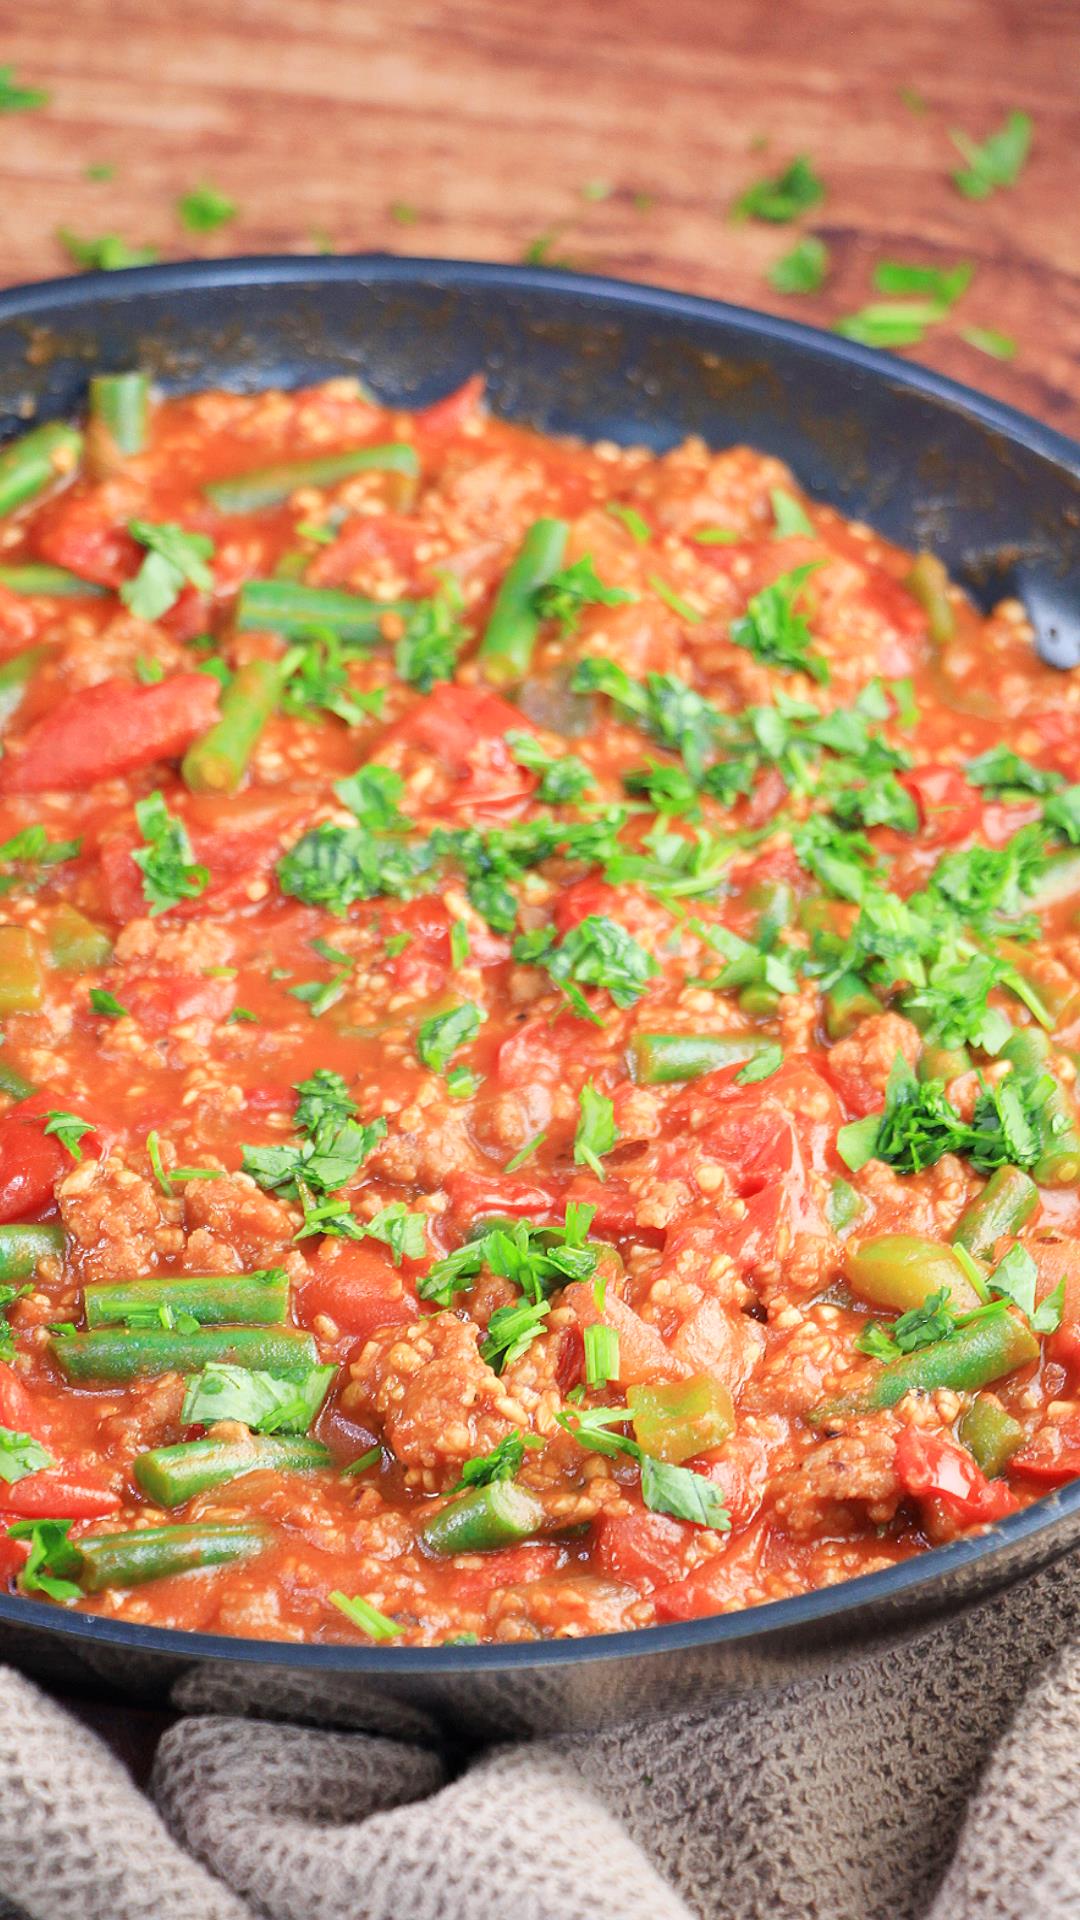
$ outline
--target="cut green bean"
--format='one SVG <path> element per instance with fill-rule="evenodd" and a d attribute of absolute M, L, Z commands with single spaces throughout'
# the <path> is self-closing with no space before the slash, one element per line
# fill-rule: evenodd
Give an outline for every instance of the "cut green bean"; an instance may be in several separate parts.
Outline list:
<path fill-rule="evenodd" d="M 0 1015 L 38 1010 L 43 1003 L 45 984 L 43 965 L 35 936 L 29 928 L 12 924 L 1 924 L 0 929 Z"/>
<path fill-rule="evenodd" d="M 824 1426 L 896 1405 L 908 1392 L 932 1392 L 940 1388 L 974 1392 L 1039 1357 L 1039 1343 L 1028 1327 L 1008 1310 L 981 1313 L 949 1337 L 882 1365 L 864 1390 L 839 1398 L 809 1412 L 807 1418 L 813 1426 Z"/>
<path fill-rule="evenodd" d="M 775 1041 L 767 1035 L 747 1033 L 687 1034 L 637 1033 L 630 1042 L 630 1049 L 634 1077 L 640 1084 L 659 1085 L 695 1079 L 720 1068 L 735 1064 L 743 1064 L 775 1045 Z"/>
<path fill-rule="evenodd" d="M 794 891 L 786 881 L 770 880 L 755 884 L 748 896 L 748 902 L 757 912 L 754 934 L 755 942 L 760 948 L 769 949 L 782 931 L 791 925 L 795 910 Z"/>
<path fill-rule="evenodd" d="M 276 1437 L 251 1435 L 236 1440 L 211 1437 L 154 1449 L 138 1456 L 133 1463 L 133 1474 L 141 1489 L 160 1506 L 170 1509 L 181 1505 L 199 1494 L 254 1471 L 265 1470 L 283 1472 L 313 1470 L 330 1466 L 332 1456 L 323 1444 L 303 1436 Z"/>
<path fill-rule="evenodd" d="M 217 1525 L 205 1523 L 133 1529 L 125 1533 L 84 1537 L 73 1544 L 79 1556 L 78 1583 L 85 1593 L 97 1593 L 109 1588 L 128 1587 L 206 1567 L 223 1565 L 252 1557 L 268 1548 L 274 1538 L 271 1527 L 257 1522 Z"/>
<path fill-rule="evenodd" d="M 249 1274 L 160 1276 L 88 1285 L 83 1294 L 88 1328 L 113 1326 L 165 1310 L 175 1315 L 186 1315 L 205 1325 L 256 1326 L 278 1326 L 286 1321 L 289 1298 L 289 1278 L 285 1269 L 270 1269 Z"/>
<path fill-rule="evenodd" d="M 106 444 L 123 457 L 140 453 L 145 446 L 149 397 L 149 377 L 143 372 L 128 371 L 123 373 L 95 375 L 89 382 L 89 414 L 91 426 L 105 437 Z"/>
<path fill-rule="evenodd" d="M 69 1380 L 123 1381 L 171 1372 L 195 1373 L 210 1363 L 233 1364 L 273 1374 L 280 1379 L 305 1381 L 319 1358 L 312 1336 L 283 1328 L 232 1327 L 202 1327 L 186 1333 L 176 1329 L 107 1327 L 84 1333 L 52 1335 L 48 1342 L 49 1352 Z"/>
<path fill-rule="evenodd" d="M 258 469 L 209 484 L 203 490 L 206 497 L 220 512 L 231 514 L 251 513 L 282 504 L 301 488 L 319 488 L 332 486 L 358 472 L 367 471 L 393 472 L 416 478 L 420 469 L 416 449 L 407 443 L 398 442 L 379 445 L 369 445 L 346 451 Z"/>
<path fill-rule="evenodd" d="M 1010 1063 L 1020 1074 L 1039 1074 L 1046 1068 L 1050 1053 L 1050 1044 L 1046 1035 L 1039 1027 L 1016 1028 L 1000 1050 L 1000 1057 Z"/>
<path fill-rule="evenodd" d="M 113 953 L 113 943 L 108 934 L 68 903 L 62 903 L 49 916 L 46 935 L 49 960 L 54 968 L 63 972 L 85 973 L 105 965 Z"/>
<path fill-rule="evenodd" d="M 296 661 L 287 655 L 285 661 L 252 660 L 241 666 L 221 694 L 218 720 L 188 749 L 180 769 L 186 786 L 195 793 L 233 793 L 240 785 L 261 734 L 278 705 L 284 684 Z"/>
<path fill-rule="evenodd" d="M 996 1395 L 980 1392 L 963 1415 L 959 1424 L 958 1437 L 971 1453 L 983 1473 L 990 1479 L 1001 1474 L 1012 1456 L 1024 1442 L 1025 1434 L 1022 1425 L 1008 1413 Z"/>
<path fill-rule="evenodd" d="M 0 1226 L 0 1281 L 7 1283 L 31 1278 L 45 1259 L 58 1260 L 62 1258 L 66 1243 L 66 1233 L 60 1225 L 51 1223 L 11 1223 Z"/>
<path fill-rule="evenodd" d="M 741 1011 L 752 1017 L 772 1017 L 778 1010 L 780 998 L 779 992 L 764 981 L 755 981 L 742 988 L 737 997 L 737 1003 Z"/>
<path fill-rule="evenodd" d="M 471 1489 L 433 1515 L 420 1530 L 420 1538 L 428 1551 L 444 1556 L 486 1551 L 517 1543 L 535 1534 L 542 1525 L 545 1515 L 541 1502 L 523 1488 L 504 1480 Z"/>
<path fill-rule="evenodd" d="M 45 563 L 28 562 L 7 566 L 0 566 L 0 585 L 19 596 L 45 595 L 61 598 L 103 597 L 108 589 L 83 578 L 70 570 Z"/>
<path fill-rule="evenodd" d="M 0 515 L 6 515 L 40 493 L 63 472 L 72 472 L 82 452 L 83 436 L 79 431 L 62 422 L 50 422 L 33 429 L 0 450 Z"/>
<path fill-rule="evenodd" d="M 942 562 L 934 555 L 923 551 L 916 557 L 903 583 L 926 611 L 930 637 L 935 644 L 941 645 L 952 639 L 955 631 L 955 613 L 950 597 L 948 573 Z"/>
<path fill-rule="evenodd" d="M 309 635 L 320 629 L 330 629 L 341 642 L 373 643 L 379 639 L 381 622 L 388 613 L 409 613 L 416 603 L 406 600 L 380 601 L 344 590 L 310 586 L 288 579 L 257 579 L 247 581 L 239 593 L 234 620 L 239 631 L 264 630 L 290 637 Z"/>
<path fill-rule="evenodd" d="M 561 569 L 569 530 L 565 521 L 547 517 L 539 519 L 529 528 L 500 585 L 477 654 L 483 676 L 494 685 L 505 686 L 521 683 L 528 674 L 540 624 L 535 595 Z"/>
<path fill-rule="evenodd" d="M 0 1055 L 0 1092 L 15 1101 L 23 1101 L 37 1090 L 35 1084 L 31 1082 Z"/>
<path fill-rule="evenodd" d="M 836 980 L 824 995 L 824 1013 L 826 1030 L 830 1039 L 836 1041 L 849 1035 L 862 1020 L 881 1013 L 881 1002 L 856 974 L 844 973 Z"/>
<path fill-rule="evenodd" d="M 0 665 L 0 732 L 4 729 L 20 707 L 28 685 L 37 669 L 47 656 L 49 649 L 44 646 L 32 646 L 10 657 Z"/>
<path fill-rule="evenodd" d="M 916 1064 L 916 1076 L 920 1082 L 940 1079 L 947 1082 L 970 1070 L 972 1065 L 971 1056 L 966 1047 L 947 1048 L 936 1043 L 930 1042 L 923 1045 Z"/>
<path fill-rule="evenodd" d="M 1062 1088 L 1056 1084 L 1039 1111 L 1036 1121 L 1041 1150 L 1039 1157 L 1031 1169 L 1032 1178 L 1038 1186 L 1054 1188 L 1073 1186 L 1080 1182 L 1080 1130 L 1071 1101 Z"/>
<path fill-rule="evenodd" d="M 989 1260 L 1002 1236 L 1017 1234 L 1034 1212 L 1039 1202 L 1038 1188 L 1029 1175 L 1017 1167 L 1003 1165 L 991 1175 L 982 1191 L 963 1212 L 952 1234 L 953 1243 L 962 1247 L 975 1258 Z"/>
<path fill-rule="evenodd" d="M 891 1233 L 869 1237 L 845 1249 L 844 1276 L 855 1297 L 876 1308 L 903 1314 L 920 1308 L 930 1295 L 945 1289 L 948 1308 L 957 1313 L 968 1313 L 978 1306 L 979 1298 L 952 1248 L 940 1242 L 910 1234 Z"/>

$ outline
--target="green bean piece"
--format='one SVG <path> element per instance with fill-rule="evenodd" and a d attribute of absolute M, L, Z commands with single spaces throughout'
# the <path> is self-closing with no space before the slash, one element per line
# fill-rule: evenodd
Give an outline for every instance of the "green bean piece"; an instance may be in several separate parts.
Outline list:
<path fill-rule="evenodd" d="M 92 376 L 89 385 L 89 416 L 91 425 L 119 455 L 127 457 L 141 452 L 145 446 L 150 385 L 148 375 L 137 371 Z"/>
<path fill-rule="evenodd" d="M 420 470 L 416 449 L 407 443 L 397 442 L 380 445 L 368 445 L 338 453 L 264 467 L 209 484 L 203 490 L 206 498 L 223 514 L 245 514 L 284 504 L 299 488 L 327 488 L 361 471 L 393 472 L 416 478 Z"/>
<path fill-rule="evenodd" d="M 920 1083 L 938 1079 L 949 1081 L 970 1070 L 973 1064 L 971 1056 L 966 1047 L 947 1048 L 934 1042 L 928 1042 L 923 1045 L 916 1064 L 916 1076 Z"/>
<path fill-rule="evenodd" d="M 279 1378 L 303 1382 L 319 1360 L 313 1337 L 293 1330 L 254 1326 L 202 1327 L 190 1332 L 164 1328 L 131 1328 L 110 1326 L 83 1333 L 51 1335 L 47 1349 L 70 1381 L 123 1381 L 171 1372 L 195 1373 L 214 1361 L 272 1373 Z"/>
<path fill-rule="evenodd" d="M 70 570 L 45 563 L 28 562 L 7 566 L 0 566 L 0 585 L 19 596 L 46 595 L 60 598 L 103 597 L 108 589 L 83 578 Z"/>
<path fill-rule="evenodd" d="M 946 1338 L 882 1365 L 864 1390 L 834 1400 L 808 1412 L 807 1419 L 815 1427 L 826 1426 L 895 1405 L 909 1392 L 931 1392 L 941 1388 L 973 1392 L 1039 1358 L 1039 1342 L 1027 1326 L 1007 1310 L 981 1314 Z"/>
<path fill-rule="evenodd" d="M 979 1305 L 979 1298 L 952 1248 L 942 1243 L 911 1234 L 889 1233 L 861 1240 L 845 1249 L 844 1276 L 851 1291 L 861 1300 L 874 1307 L 903 1314 L 921 1307 L 928 1296 L 946 1288 L 947 1304 L 955 1313 L 969 1313 Z"/>
<path fill-rule="evenodd" d="M 1041 1149 L 1040 1155 L 1031 1169 L 1032 1178 L 1039 1187 L 1061 1188 L 1076 1185 L 1080 1180 L 1080 1130 L 1071 1100 L 1057 1083 L 1039 1111 L 1036 1122 Z"/>
<path fill-rule="evenodd" d="M 286 1321 L 289 1299 L 289 1278 L 285 1269 L 270 1269 L 249 1274 L 160 1276 L 87 1285 L 83 1292 L 87 1327 L 114 1326 L 165 1310 L 175 1315 L 186 1315 L 205 1325 L 250 1326 L 281 1326 Z"/>
<path fill-rule="evenodd" d="M 776 1044 L 766 1035 L 746 1033 L 692 1034 L 637 1033 L 630 1042 L 630 1049 L 634 1077 L 640 1084 L 659 1085 L 695 1079 L 720 1068 L 735 1064 L 744 1064 Z"/>
<path fill-rule="evenodd" d="M 1023 1426 L 1008 1413 L 997 1396 L 989 1393 L 979 1393 L 962 1416 L 958 1428 L 958 1437 L 973 1456 L 978 1466 L 989 1479 L 1004 1472 L 1009 1460 L 1025 1441 Z"/>
<path fill-rule="evenodd" d="M 83 436 L 79 431 L 62 422 L 50 422 L 35 428 L 0 450 L 0 515 L 6 515 L 40 493 L 63 472 L 72 472 L 82 452 Z"/>
<path fill-rule="evenodd" d="M 1004 1236 L 1017 1234 L 1039 1205 L 1038 1188 L 1029 1175 L 1019 1168 L 1005 1165 L 995 1170 L 980 1193 L 963 1212 L 952 1234 L 952 1241 L 977 1259 L 991 1260 L 998 1241 Z"/>
<path fill-rule="evenodd" d="M 763 981 L 749 983 L 737 996 L 737 1003 L 741 1011 L 750 1016 L 763 1017 L 772 1017 L 778 1009 L 780 996 L 777 990 Z"/>
<path fill-rule="evenodd" d="M 471 1489 L 433 1515 L 420 1530 L 421 1541 L 430 1552 L 444 1556 L 486 1551 L 520 1542 L 537 1533 L 545 1518 L 544 1507 L 533 1495 L 511 1481 L 504 1480 Z"/>
<path fill-rule="evenodd" d="M 49 959 L 53 967 L 60 971 L 82 974 L 107 964 L 113 952 L 113 943 L 108 934 L 68 903 L 63 903 L 50 914 L 46 934 Z"/>
<path fill-rule="evenodd" d="M 28 685 L 38 667 L 47 656 L 49 649 L 44 646 L 32 646 L 10 657 L 0 665 L 0 732 L 4 729 L 20 707 Z"/>
<path fill-rule="evenodd" d="M 35 936 L 29 928 L 5 924 L 0 926 L 0 1016 L 16 1013 L 36 1011 L 42 1006 L 44 995 L 44 971 Z"/>
<path fill-rule="evenodd" d="M 501 583 L 478 650 L 478 658 L 483 676 L 491 683 L 503 687 L 518 684 L 527 677 L 541 621 L 535 604 L 537 592 L 561 569 L 569 530 L 566 521 L 546 517 L 538 519 L 528 530 Z"/>
<path fill-rule="evenodd" d="M 842 945 L 841 922 L 844 904 L 824 896 L 814 895 L 800 901 L 797 913 L 798 924 L 804 930 L 815 936 L 824 936 L 830 940 Z"/>
<path fill-rule="evenodd" d="M 856 974 L 844 973 L 833 983 L 824 996 L 825 1027 L 831 1041 L 836 1041 L 849 1035 L 863 1019 L 881 1013 L 881 1002 Z"/>
<path fill-rule="evenodd" d="M 380 601 L 344 590 L 315 587 L 287 579 L 256 579 L 245 582 L 236 602 L 235 623 L 239 631 L 266 630 L 288 637 L 305 636 L 319 629 L 329 629 L 343 642 L 372 644 L 379 639 L 381 622 L 388 613 L 409 613 L 415 603 L 406 600 Z"/>
<path fill-rule="evenodd" d="M 85 1593 L 96 1593 L 113 1587 L 129 1587 L 201 1568 L 227 1564 L 252 1557 L 271 1545 L 274 1531 L 264 1524 L 255 1522 L 240 1524 L 199 1524 L 138 1528 L 125 1533 L 84 1537 L 74 1544 L 80 1557 L 78 1583 Z"/>
<path fill-rule="evenodd" d="M 66 1233 L 60 1225 L 51 1223 L 11 1223 L 0 1226 L 0 1281 L 9 1282 L 31 1278 L 45 1259 L 61 1259 L 66 1245 Z"/>
<path fill-rule="evenodd" d="M 632 1384 L 626 1395 L 636 1440 L 644 1453 L 652 1458 L 677 1465 L 703 1451 L 722 1445 L 736 1429 L 732 1394 L 724 1384 L 705 1372 L 684 1380 L 654 1385 Z"/>
<path fill-rule="evenodd" d="M 37 1090 L 36 1085 L 27 1079 L 12 1065 L 0 1055 L 0 1092 L 17 1102 L 24 1100 Z"/>
<path fill-rule="evenodd" d="M 295 662 L 286 655 L 286 663 L 256 659 L 241 666 L 221 695 L 218 720 L 187 750 L 180 769 L 185 783 L 192 792 L 221 794 L 234 792 L 240 785 L 261 734 L 276 709 L 285 681 Z"/>
<path fill-rule="evenodd" d="M 955 631 L 955 612 L 950 598 L 948 573 L 942 562 L 934 555 L 924 552 L 917 556 L 903 583 L 927 613 L 930 638 L 937 645 L 942 645 L 953 638 Z"/>
<path fill-rule="evenodd" d="M 1016 1028 L 1000 1050 L 1000 1058 L 1005 1059 L 1021 1074 L 1038 1074 L 1045 1070 L 1050 1054 L 1050 1043 L 1045 1033 L 1038 1026 Z"/>
<path fill-rule="evenodd" d="M 303 1436 L 279 1437 L 252 1435 L 236 1440 L 211 1437 L 154 1449 L 138 1456 L 133 1463 L 134 1477 L 144 1492 L 160 1506 L 170 1509 L 180 1506 L 197 1495 L 254 1471 L 309 1471 L 330 1466 L 332 1457 L 325 1445 Z"/>

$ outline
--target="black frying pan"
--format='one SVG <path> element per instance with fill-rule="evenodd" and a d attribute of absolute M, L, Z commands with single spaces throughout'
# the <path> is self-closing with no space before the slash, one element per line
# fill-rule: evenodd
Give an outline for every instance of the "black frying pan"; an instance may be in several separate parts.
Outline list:
<path fill-rule="evenodd" d="M 90 371 L 142 365 L 169 391 L 296 385 L 354 371 L 385 401 L 422 406 L 483 368 L 494 410 L 547 430 L 663 447 L 696 432 L 718 447 L 739 440 L 788 460 L 807 489 L 908 547 L 930 546 L 985 607 L 1008 592 L 1025 599 L 1045 658 L 1065 667 L 1080 664 L 1080 447 L 1026 417 L 927 371 L 786 321 L 697 298 L 545 270 L 366 257 L 351 259 L 258 258 L 91 275 L 0 293 L 0 400 L 5 436 L 34 419 L 80 412 Z M 1080 1480 L 975 1537 L 834 1588 L 715 1618 L 578 1641 L 479 1648 L 301 1646 L 145 1628 L 0 1595 L 0 1655 L 53 1682 L 163 1697 L 177 1682 L 194 1699 L 202 1663 L 231 1664 L 238 1687 L 297 1711 L 308 1693 L 343 1710 L 374 1692 L 436 1712 L 455 1727 L 511 1732 L 585 1725 L 696 1704 L 836 1663 L 993 1591 L 1060 1556 L 1080 1539 Z"/>

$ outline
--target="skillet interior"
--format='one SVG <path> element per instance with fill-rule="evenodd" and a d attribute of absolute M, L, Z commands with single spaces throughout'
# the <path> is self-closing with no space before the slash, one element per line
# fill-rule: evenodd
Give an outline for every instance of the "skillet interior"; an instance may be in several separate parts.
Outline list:
<path fill-rule="evenodd" d="M 89 371 L 145 365 L 167 390 L 301 384 L 353 370 L 383 399 L 414 407 L 436 398 L 482 367 L 496 411 L 546 430 L 664 447 L 696 431 L 716 446 L 742 440 L 789 461 L 809 490 L 909 547 L 931 546 L 984 606 L 1011 591 L 1025 598 L 1045 651 L 1080 660 L 1080 448 L 1045 427 L 926 371 L 785 321 L 680 295 L 553 271 L 360 257 L 352 260 L 257 259 L 90 275 L 0 294 L 0 408 L 5 438 L 33 419 L 79 412 Z M 56 1682 L 141 1696 L 166 1694 L 178 1681 L 190 1700 L 207 1662 L 242 1693 L 295 1709 L 317 1696 L 321 1709 L 354 1719 L 374 1693 L 436 1712 L 461 1729 L 506 1732 L 597 1724 L 769 1685 L 824 1663 L 832 1665 L 1012 1581 L 1080 1541 L 1080 1481 L 973 1538 L 835 1588 L 732 1615 L 584 1641 L 528 1646 L 426 1649 L 296 1646 L 141 1628 L 0 1595 L 3 1656 Z"/>

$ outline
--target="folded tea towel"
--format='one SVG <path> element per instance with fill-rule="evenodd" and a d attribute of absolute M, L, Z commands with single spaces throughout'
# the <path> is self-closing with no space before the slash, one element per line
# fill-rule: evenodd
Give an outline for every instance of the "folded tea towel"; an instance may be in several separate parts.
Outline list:
<path fill-rule="evenodd" d="M 8 1668 L 0 1674 L 0 1920 L 426 1920 L 1030 1920 L 1080 1920 L 1080 1557 L 1075 1556 L 1009 1592 L 860 1659 L 850 1656 L 799 1682 L 660 1723 L 492 1748 L 455 1769 L 423 1715 L 347 1694 L 331 1676 L 243 1677 L 208 1665 L 192 1671 L 175 1687 L 176 1718 L 160 1738 L 145 1793 L 115 1751 L 77 1716 Z"/>

